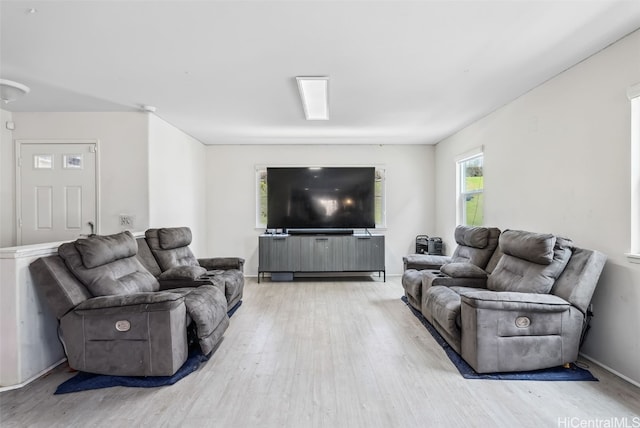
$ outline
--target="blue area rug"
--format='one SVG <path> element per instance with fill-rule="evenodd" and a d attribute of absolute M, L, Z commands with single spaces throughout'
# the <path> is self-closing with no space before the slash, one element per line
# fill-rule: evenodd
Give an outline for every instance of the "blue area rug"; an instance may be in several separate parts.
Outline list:
<path fill-rule="evenodd" d="M 125 376 L 113 376 L 96 374 L 83 372 L 79 372 L 73 377 L 61 384 L 56 390 L 54 394 L 62 394 L 118 386 L 148 388 L 170 385 L 175 383 L 189 374 L 197 370 L 201 363 L 208 360 L 208 356 L 203 355 L 198 346 L 197 350 L 192 349 L 187 359 L 181 368 L 173 376 L 153 376 L 147 377 Z"/>
<path fill-rule="evenodd" d="M 173 376 L 151 376 L 147 377 L 129 376 L 117 376 L 103 375 L 83 372 L 79 372 L 73 377 L 58 386 L 54 394 L 63 394 L 88 390 L 106 388 L 116 386 L 134 387 L 143 388 L 151 388 L 163 386 L 172 385 L 193 372 L 197 370 L 202 363 L 208 360 L 211 355 L 203 355 L 198 345 L 190 347 L 188 358 L 178 371 Z M 228 311 L 229 318 L 235 313 L 242 303 L 240 300 L 237 304 Z"/>
<path fill-rule="evenodd" d="M 242 304 L 242 300 L 240 300 L 230 309 L 229 309 L 228 313 L 227 313 L 230 318 L 239 308 Z"/>
<path fill-rule="evenodd" d="M 515 372 L 493 373 L 479 374 L 451 347 L 437 331 L 424 317 L 421 312 L 412 307 L 408 302 L 406 296 L 402 296 L 402 300 L 432 335 L 436 341 L 443 349 L 464 378 L 471 379 L 515 380 L 556 381 L 599 381 L 587 370 L 579 367 L 572 363 L 568 369 L 562 366 L 539 370 Z"/>

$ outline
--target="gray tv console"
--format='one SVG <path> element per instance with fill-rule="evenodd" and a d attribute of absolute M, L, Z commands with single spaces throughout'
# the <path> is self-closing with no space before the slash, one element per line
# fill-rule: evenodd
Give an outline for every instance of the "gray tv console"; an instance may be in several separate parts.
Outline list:
<path fill-rule="evenodd" d="M 276 277 L 280 280 L 292 280 L 296 273 L 355 272 L 376 272 L 383 274 L 383 280 L 386 281 L 384 235 L 359 234 L 343 235 L 331 234 L 303 234 L 299 235 L 283 234 L 264 234 L 259 237 L 259 252 L 258 283 L 265 273 L 271 273 L 272 280 Z"/>

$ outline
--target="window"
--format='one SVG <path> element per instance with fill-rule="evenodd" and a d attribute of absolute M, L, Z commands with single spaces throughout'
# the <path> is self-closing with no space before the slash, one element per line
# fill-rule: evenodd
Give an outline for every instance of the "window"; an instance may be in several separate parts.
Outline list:
<path fill-rule="evenodd" d="M 266 167 L 256 168 L 257 190 L 257 203 L 256 224 L 256 228 L 266 228 L 267 222 L 267 172 Z"/>
<path fill-rule="evenodd" d="M 67 154 L 63 155 L 63 168 L 68 169 L 82 169 L 82 154 Z"/>
<path fill-rule="evenodd" d="M 484 204 L 483 152 L 475 152 L 462 157 L 457 163 L 458 179 L 458 207 L 457 211 L 458 223 L 470 226 L 479 226 L 483 224 Z"/>
<path fill-rule="evenodd" d="M 259 165 L 256 169 L 256 228 L 266 228 L 267 222 L 267 167 Z M 386 200 L 385 195 L 386 185 L 385 187 L 386 173 L 385 168 L 377 166 L 375 170 L 375 216 L 376 228 L 382 228 L 386 227 Z"/>
<path fill-rule="evenodd" d="M 53 155 L 49 154 L 37 154 L 33 156 L 33 161 L 34 169 L 53 169 Z"/>
<path fill-rule="evenodd" d="M 376 168 L 375 173 L 375 220 L 376 228 L 384 228 L 386 224 L 385 191 L 385 169 L 381 168 Z"/>
<path fill-rule="evenodd" d="M 640 263 L 640 84 L 637 84 L 628 89 L 627 94 L 631 104 L 631 238 L 629 260 L 633 262 Z"/>

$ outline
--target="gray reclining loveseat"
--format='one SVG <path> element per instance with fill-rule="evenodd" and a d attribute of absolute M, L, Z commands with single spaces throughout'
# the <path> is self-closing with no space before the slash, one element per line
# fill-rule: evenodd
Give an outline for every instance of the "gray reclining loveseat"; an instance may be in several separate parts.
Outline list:
<path fill-rule="evenodd" d="M 501 256 L 496 266 L 480 285 L 477 276 L 466 287 L 463 278 L 451 278 L 446 273 L 445 264 L 440 275 L 424 281 L 420 310 L 425 317 L 464 360 L 479 373 L 533 370 L 563 365 L 576 361 L 585 326 L 588 321 L 587 310 L 607 257 L 599 252 L 575 247 L 571 241 L 553 235 L 511 230 L 506 230 L 499 237 Z M 455 270 L 463 271 L 465 266 L 459 264 Z"/>
<path fill-rule="evenodd" d="M 217 346 L 229 324 L 226 299 L 222 291 L 210 282 L 197 287 L 179 288 L 161 291 L 158 280 L 136 258 L 138 246 L 130 231 L 117 234 L 106 236 L 93 236 L 60 245 L 57 255 L 37 259 L 30 266 L 34 282 L 40 288 L 60 322 L 59 333 L 70 367 L 82 371 L 102 374 L 138 376 L 165 376 L 174 374 L 186 360 L 188 355 L 188 331 L 193 322 L 202 353 L 209 354 Z"/>
<path fill-rule="evenodd" d="M 244 283 L 244 276 L 243 271 L 244 259 L 237 257 L 220 257 L 196 259 L 189 247 L 192 241 L 192 234 L 189 227 L 174 227 L 170 228 L 149 229 L 145 232 L 145 236 L 137 239 L 139 251 L 137 256 L 140 261 L 160 282 L 160 289 L 169 289 L 178 286 L 185 286 L 185 281 L 191 281 L 194 286 L 211 283 L 220 288 L 225 296 L 229 311 L 241 301 L 243 295 Z"/>

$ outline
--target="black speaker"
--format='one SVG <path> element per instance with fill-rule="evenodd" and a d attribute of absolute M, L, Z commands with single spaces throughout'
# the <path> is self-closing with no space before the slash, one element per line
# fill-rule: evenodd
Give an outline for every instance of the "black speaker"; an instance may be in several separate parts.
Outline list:
<path fill-rule="evenodd" d="M 438 237 L 430 237 L 432 238 L 428 238 L 428 250 L 427 250 L 429 255 L 442 255 L 442 249 L 443 245 L 442 243 L 442 239 Z"/>
<path fill-rule="evenodd" d="M 416 235 L 415 249 L 415 253 L 418 254 L 428 254 L 428 239 L 429 239 L 427 235 L 418 235 L 417 237 Z"/>

